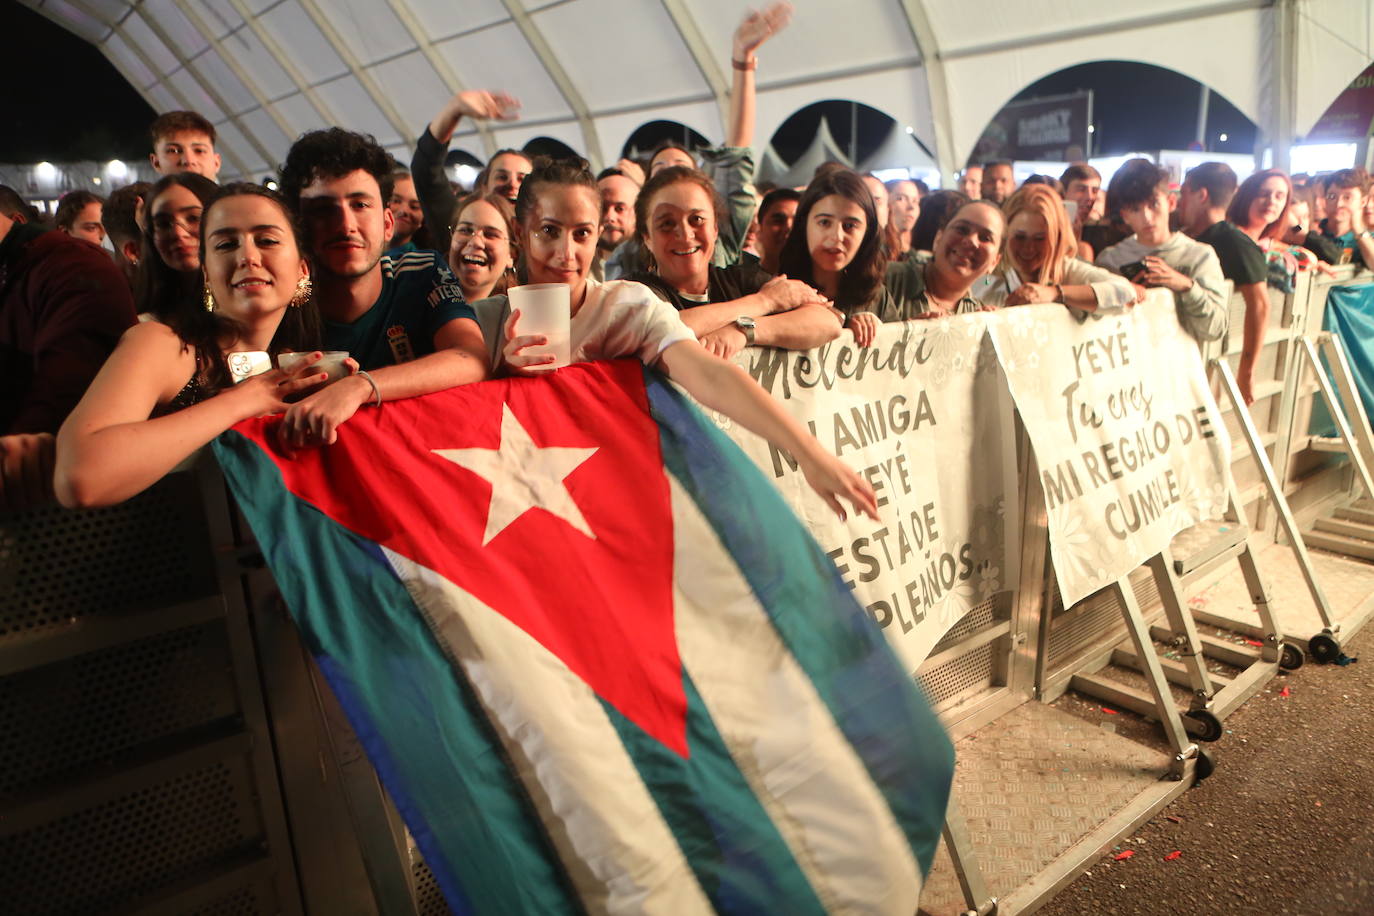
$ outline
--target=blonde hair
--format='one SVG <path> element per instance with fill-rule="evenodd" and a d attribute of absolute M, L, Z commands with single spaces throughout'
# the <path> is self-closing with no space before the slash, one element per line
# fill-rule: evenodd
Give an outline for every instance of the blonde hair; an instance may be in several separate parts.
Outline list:
<path fill-rule="evenodd" d="M 1076 254 L 1077 243 L 1060 195 L 1047 185 L 1035 184 L 1023 186 L 1004 203 L 1003 210 L 1008 229 L 1003 240 L 1002 262 L 1008 270 L 1015 270 L 1007 250 L 1011 237 L 1010 225 L 1015 216 L 1023 212 L 1029 212 L 1042 216 L 1046 222 L 1048 247 L 1045 260 L 1039 268 L 1039 275 L 1031 280 L 1039 284 L 1058 285 L 1062 280 L 1065 262 Z"/>

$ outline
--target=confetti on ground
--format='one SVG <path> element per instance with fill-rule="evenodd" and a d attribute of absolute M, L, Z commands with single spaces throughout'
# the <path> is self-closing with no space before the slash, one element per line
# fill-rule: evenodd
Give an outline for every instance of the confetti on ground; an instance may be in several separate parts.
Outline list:
<path fill-rule="evenodd" d="M 1260 641 L 1252 639 L 1245 639 L 1245 643 L 1254 647 L 1263 647 L 1264 643 Z"/>
<path fill-rule="evenodd" d="M 1286 698 L 1290 696 L 1291 694 L 1290 688 L 1288 686 L 1284 686 L 1280 692 L 1278 696 Z"/>
<path fill-rule="evenodd" d="M 1100 708 L 1102 712 L 1110 715 L 1119 715 L 1118 711 L 1104 706 Z"/>
<path fill-rule="evenodd" d="M 1164 861 L 1171 861 L 1181 857 L 1182 854 L 1180 850 L 1175 850 L 1164 857 Z"/>
<path fill-rule="evenodd" d="M 1174 823 L 1182 823 L 1182 818 L 1172 815 L 1166 815 L 1166 819 L 1167 819 Z"/>
<path fill-rule="evenodd" d="M 1344 667 L 1359 661 L 1357 657 L 1350 657 L 1342 653 L 1335 661 L 1336 665 Z"/>
<path fill-rule="evenodd" d="M 1115 861 L 1120 861 L 1128 859 L 1135 855 L 1135 850 L 1126 850 L 1117 854 L 1114 858 Z"/>

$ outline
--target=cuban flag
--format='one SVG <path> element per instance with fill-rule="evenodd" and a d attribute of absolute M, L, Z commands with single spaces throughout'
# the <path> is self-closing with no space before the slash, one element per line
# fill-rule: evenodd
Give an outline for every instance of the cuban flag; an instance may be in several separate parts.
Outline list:
<path fill-rule="evenodd" d="M 953 748 L 919 691 L 826 557 L 759 470 L 675 389 L 634 361 L 569 366 L 549 378 L 496 380 L 357 412 L 332 446 L 288 458 L 277 449 L 272 417 L 244 422 L 215 442 L 216 452 L 293 614 L 454 911 L 462 913 L 914 913 L 939 838 L 953 771 Z"/>

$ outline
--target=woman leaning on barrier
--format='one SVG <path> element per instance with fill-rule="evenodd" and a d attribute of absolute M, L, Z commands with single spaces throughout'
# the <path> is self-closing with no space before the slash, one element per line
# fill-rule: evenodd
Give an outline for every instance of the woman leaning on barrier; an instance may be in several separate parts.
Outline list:
<path fill-rule="evenodd" d="M 883 247 L 883 226 L 879 225 L 873 194 L 859 175 L 845 168 L 831 168 L 818 174 L 802 194 L 789 235 L 779 256 L 780 275 L 804 281 L 830 300 L 861 346 L 868 346 L 876 332 L 878 315 L 893 309 L 882 279 L 888 262 Z"/>
<path fill-rule="evenodd" d="M 287 399 L 327 380 L 317 364 L 322 354 L 314 352 L 291 372 L 273 368 L 233 385 L 231 364 L 262 354 L 314 350 L 320 339 L 320 317 L 309 295 L 309 270 L 292 220 L 279 196 L 255 184 L 243 183 L 226 186 L 201 212 L 198 259 L 203 279 L 203 296 L 178 298 L 168 315 L 130 327 L 58 434 L 55 485 L 59 502 L 68 507 L 104 506 L 127 500 L 158 481 L 198 448 L 243 419 L 286 411 Z"/>
<path fill-rule="evenodd" d="M 710 177 L 695 169 L 676 166 L 658 171 L 647 183 L 636 200 L 636 231 L 650 269 L 627 278 L 644 284 L 678 310 L 682 319 L 709 351 L 728 360 L 745 346 L 769 346 L 793 349 L 810 349 L 837 337 L 841 328 L 825 297 L 808 284 L 782 276 L 773 277 L 755 265 L 741 261 L 724 268 L 713 263 L 725 206 Z"/>
<path fill-rule="evenodd" d="M 974 295 L 989 307 L 1058 302 L 1085 312 L 1115 312 L 1130 307 L 1143 299 L 1144 290 L 1120 276 L 1074 257 L 1077 247 L 1071 224 L 1061 198 L 1051 187 L 1043 184 L 1027 184 L 1015 193 L 1002 208 L 1007 224 L 1000 263 L 996 270 L 975 286 Z"/>

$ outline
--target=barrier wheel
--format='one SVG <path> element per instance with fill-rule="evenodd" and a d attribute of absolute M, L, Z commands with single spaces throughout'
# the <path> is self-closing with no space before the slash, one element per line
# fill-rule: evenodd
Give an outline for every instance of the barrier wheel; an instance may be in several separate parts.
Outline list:
<path fill-rule="evenodd" d="M 1183 715 L 1186 720 L 1190 720 L 1194 727 L 1186 730 L 1201 741 L 1212 742 L 1218 740 L 1224 733 L 1223 723 L 1209 710 L 1201 709 L 1187 711 Z"/>
<path fill-rule="evenodd" d="M 1281 669 L 1287 671 L 1295 670 L 1301 667 L 1304 662 L 1304 653 L 1296 646 L 1286 642 L 1282 644 L 1281 653 L 1278 664 Z"/>
<path fill-rule="evenodd" d="M 1216 756 L 1210 749 L 1204 748 L 1199 748 L 1197 757 L 1195 770 L 1196 780 L 1199 782 L 1209 777 L 1215 771 L 1216 765 Z"/>
<path fill-rule="evenodd" d="M 1308 648 L 1315 661 L 1323 664 L 1332 662 L 1339 658 L 1341 653 L 1340 643 L 1332 636 L 1326 633 L 1320 633 L 1310 638 Z"/>

